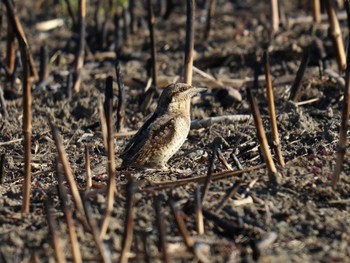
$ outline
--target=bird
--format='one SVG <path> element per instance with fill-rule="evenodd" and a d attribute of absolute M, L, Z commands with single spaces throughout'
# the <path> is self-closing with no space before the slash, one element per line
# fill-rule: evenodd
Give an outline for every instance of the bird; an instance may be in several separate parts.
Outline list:
<path fill-rule="evenodd" d="M 172 83 L 164 89 L 160 97 L 156 108 L 153 114 L 146 121 L 137 132 L 130 140 L 125 147 L 121 155 L 122 163 L 121 168 L 124 169 L 129 167 L 140 168 L 162 169 L 166 170 L 168 161 L 179 149 L 185 141 L 189 132 L 191 123 L 190 110 L 191 98 L 196 94 L 207 89 L 192 86 L 184 83 Z"/>

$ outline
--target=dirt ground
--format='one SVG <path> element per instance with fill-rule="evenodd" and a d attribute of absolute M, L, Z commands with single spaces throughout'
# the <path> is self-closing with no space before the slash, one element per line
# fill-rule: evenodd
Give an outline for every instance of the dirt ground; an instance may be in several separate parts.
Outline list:
<path fill-rule="evenodd" d="M 348 152 L 336 191 L 331 189 L 331 178 L 334 168 L 343 96 L 344 83 L 328 73 L 339 74 L 333 42 L 328 32 L 329 24 L 326 16 L 319 25 L 310 18 L 311 8 L 307 1 L 281 2 L 281 30 L 273 36 L 270 32 L 270 8 L 266 1 L 231 1 L 217 0 L 209 37 L 204 37 L 206 12 L 199 0 L 196 8 L 194 65 L 210 77 L 194 71 L 193 84 L 208 90 L 192 99 L 192 120 L 229 115 L 250 115 L 251 111 L 245 88 L 250 86 L 258 102 L 268 139 L 272 142 L 265 87 L 264 68 L 261 60 L 264 50 L 269 51 L 281 148 L 287 166 L 277 168 L 282 177 L 280 185 L 272 187 L 265 167 L 245 173 L 211 182 L 203 204 L 204 234 L 199 235 L 196 227 L 195 196 L 203 181 L 159 189 L 158 182 L 182 180 L 206 175 L 214 138 L 222 137 L 221 152 L 233 170 L 239 169 L 232 156 L 235 155 L 245 170 L 263 163 L 253 118 L 233 121 L 225 121 L 191 129 L 186 142 L 169 162 L 170 171 L 115 171 L 118 189 L 107 234 L 103 242 L 104 250 L 111 262 L 118 262 L 121 253 L 125 228 L 127 200 L 125 189 L 126 179 L 131 175 L 136 181 L 134 200 L 134 231 L 129 258 L 129 262 L 162 262 L 162 253 L 159 247 L 159 233 L 154 201 L 155 195 L 159 198 L 167 245 L 167 253 L 173 262 L 350 262 L 350 161 Z M 24 168 L 22 90 L 22 71 L 20 65 L 12 80 L 8 80 L 2 69 L 1 76 L 9 118 L 0 115 L 0 155 L 4 156 L 2 182 L 0 186 L 0 262 L 55 262 L 52 234 L 49 230 L 46 205 L 50 199 L 51 217 L 58 222 L 56 229 L 66 261 L 73 262 L 66 221 L 58 194 L 55 161 L 57 152 L 49 123 L 51 118 L 62 136 L 64 147 L 82 195 L 99 229 L 106 207 L 106 194 L 102 187 L 107 184 L 106 164 L 107 158 L 102 136 L 97 100 L 103 97 L 106 77 L 110 75 L 115 78 L 114 33 L 113 18 L 105 2 L 95 16 L 96 1 L 87 1 L 87 48 L 80 92 L 69 95 L 68 75 L 72 68 L 78 35 L 72 31 L 72 23 L 64 1 L 15 1 L 18 14 L 39 69 L 40 48 L 46 44 L 49 54 L 49 75 L 44 84 L 33 83 L 32 164 L 32 190 L 29 216 L 21 213 Z M 137 130 L 157 105 L 158 93 L 146 113 L 142 113 L 140 109 L 149 75 L 150 44 L 147 23 L 147 10 L 143 1 L 136 1 L 137 32 L 129 34 L 126 41 L 122 35 L 123 22 L 120 20 L 120 47 L 118 55 L 125 85 L 126 103 L 125 125 L 123 133 Z M 162 18 L 155 3 L 155 31 L 158 65 L 159 87 L 181 79 L 184 55 L 186 14 L 184 1 L 174 1 L 175 7 L 168 19 Z M 80 250 L 84 262 L 102 262 L 91 231 L 85 229 L 75 213 L 73 214 Z M 310 49 L 310 60 L 303 79 L 300 103 L 289 102 L 290 91 L 304 51 Z M 172 201 L 178 210 L 194 243 L 192 252 L 187 249 L 170 207 Z M 85 145 L 90 151 L 94 188 L 85 196 Z M 5 64 L 6 50 L 6 9 L 1 6 L 1 60 Z M 38 22 L 62 17 L 64 24 L 49 31 L 38 30 Z M 118 157 L 130 136 L 115 136 L 116 164 L 121 165 Z M 234 186 L 236 191 L 221 209 L 216 209 L 225 196 Z M 214 165 L 214 174 L 229 169 L 216 158 Z M 344 18 L 340 20 L 343 36 L 348 36 L 347 24 Z M 255 69 L 260 70 L 258 87 L 253 85 Z M 118 90 L 115 82 L 114 121 L 116 117 Z M 108 21 L 104 39 L 102 31 L 104 20 Z M 339 14 L 346 12 L 339 7 Z"/>

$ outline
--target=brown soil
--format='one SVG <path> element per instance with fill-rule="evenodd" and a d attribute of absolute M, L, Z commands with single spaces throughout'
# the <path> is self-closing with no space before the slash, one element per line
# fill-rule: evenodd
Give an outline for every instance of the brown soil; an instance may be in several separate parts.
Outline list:
<path fill-rule="evenodd" d="M 187 249 L 177 227 L 168 201 L 173 200 L 182 213 L 186 228 L 194 241 L 197 257 L 204 262 L 250 262 L 257 260 L 264 262 L 348 262 L 350 257 L 350 178 L 350 162 L 347 153 L 337 190 L 331 190 L 331 178 L 334 166 L 344 87 L 325 73 L 325 68 L 339 72 L 332 40 L 328 34 L 328 20 L 318 24 L 306 22 L 292 24 L 293 19 L 312 14 L 308 4 L 283 4 L 283 12 L 287 19 L 280 27 L 280 32 L 272 37 L 269 28 L 269 6 L 261 1 L 218 1 L 209 39 L 203 38 L 205 11 L 199 6 L 196 11 L 195 66 L 225 83 L 223 87 L 194 72 L 194 85 L 208 87 L 207 92 L 195 97 L 192 104 L 192 119 L 237 114 L 251 114 L 244 87 L 251 86 L 257 99 L 269 141 L 271 137 L 261 58 L 264 50 L 268 49 L 274 85 L 275 102 L 282 149 L 286 164 L 285 168 L 277 167 L 282 177 L 279 187 L 271 185 L 265 168 L 229 178 L 211 182 L 203 205 L 205 234 L 198 236 L 194 206 L 196 189 L 203 184 L 196 182 L 160 190 L 156 189 L 155 182 L 172 181 L 206 175 L 214 138 L 220 136 L 228 143 L 222 145 L 221 152 L 233 169 L 238 169 L 230 154 L 234 152 L 245 169 L 263 163 L 253 120 L 217 123 L 206 127 L 191 130 L 187 140 L 178 153 L 169 161 L 170 171 L 116 171 L 116 177 L 119 191 L 116 196 L 110 224 L 104 244 L 112 263 L 119 259 L 125 230 L 126 206 L 125 183 L 129 175 L 137 179 L 137 189 L 134 195 L 134 233 L 129 262 L 161 262 L 161 253 L 158 247 L 159 236 L 154 205 L 154 196 L 159 195 L 166 231 L 167 251 L 174 262 L 193 262 L 193 253 Z M 105 78 L 109 75 L 115 76 L 114 58 L 98 58 L 114 42 L 113 21 L 109 21 L 107 39 L 103 46 L 100 45 L 93 16 L 95 8 L 90 1 L 87 11 L 87 39 L 90 51 L 85 61 L 81 91 L 67 98 L 67 76 L 74 60 L 77 35 L 72 33 L 71 24 L 64 2 L 55 5 L 52 1 L 16 1 L 19 17 L 22 22 L 38 67 L 40 47 L 46 43 L 50 54 L 49 79 L 44 86 L 33 83 L 32 168 L 33 173 L 30 215 L 21 214 L 24 156 L 22 139 L 3 146 L 4 142 L 23 138 L 22 125 L 22 71 L 19 67 L 14 83 L 7 81 L 3 70 L 1 75 L 9 117 L 0 116 L 0 155 L 5 154 L 3 182 L 0 186 L 0 262 L 54 262 L 55 258 L 45 205 L 50 200 L 66 260 L 73 261 L 67 230 L 67 226 L 57 191 L 57 175 L 55 171 L 56 150 L 48 120 L 53 119 L 63 138 L 63 144 L 83 197 L 85 185 L 84 145 L 89 147 L 94 186 L 107 185 L 106 164 L 106 152 L 103 145 L 98 108 L 98 98 L 104 95 Z M 139 20 L 139 31 L 130 35 L 126 43 L 121 38 L 120 60 L 126 91 L 126 116 L 125 131 L 136 131 L 156 106 L 158 96 L 156 96 L 146 114 L 141 114 L 140 107 L 148 77 L 147 68 L 150 50 L 146 16 L 147 10 L 137 1 L 136 14 Z M 168 21 L 156 16 L 156 34 L 160 87 L 170 82 L 182 72 L 185 40 L 185 5 L 175 0 L 175 8 Z M 306 47 L 310 47 L 310 61 L 303 80 L 300 100 L 319 99 L 301 106 L 287 100 L 303 53 Z M 91 233 L 85 229 L 74 213 L 80 249 L 84 262 L 100 262 L 101 258 Z M 106 195 L 103 190 L 93 189 L 86 200 L 99 227 L 106 207 Z M 35 28 L 36 23 L 62 16 L 65 25 L 44 33 Z M 237 192 L 218 213 L 215 209 L 229 190 L 239 182 Z M 1 56 L 4 61 L 6 50 L 6 16 L 3 12 L 3 24 L 1 28 Z M 257 67 L 262 77 L 259 87 L 253 87 L 252 81 L 235 83 L 231 80 L 252 80 Z M 117 158 L 129 137 L 115 139 Z M 227 169 L 219 160 L 215 160 L 214 174 Z M 325 54 L 324 63 L 320 63 L 320 42 Z M 346 19 L 341 21 L 343 34 L 347 35 Z M 101 21 L 109 15 L 100 10 L 99 16 Z M 256 183 L 248 189 L 249 184 L 256 179 Z M 118 90 L 115 83 L 115 98 Z M 117 99 L 114 114 L 116 119 Z"/>

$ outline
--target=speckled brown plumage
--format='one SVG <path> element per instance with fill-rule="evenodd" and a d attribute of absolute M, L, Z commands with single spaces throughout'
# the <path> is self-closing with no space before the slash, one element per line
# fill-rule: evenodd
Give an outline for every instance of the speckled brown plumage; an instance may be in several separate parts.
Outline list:
<path fill-rule="evenodd" d="M 203 89 L 193 87 L 187 84 L 179 83 L 167 86 L 160 97 L 156 110 L 153 114 L 144 124 L 129 142 L 121 155 L 122 161 L 122 168 L 130 167 L 164 168 L 167 162 L 179 149 L 186 139 L 190 129 L 190 102 L 192 96 Z"/>

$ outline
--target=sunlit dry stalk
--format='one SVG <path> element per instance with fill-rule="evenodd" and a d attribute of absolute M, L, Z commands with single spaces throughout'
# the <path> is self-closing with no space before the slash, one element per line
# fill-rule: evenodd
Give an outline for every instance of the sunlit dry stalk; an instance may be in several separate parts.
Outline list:
<path fill-rule="evenodd" d="M 277 172 L 268 144 L 265 131 L 263 127 L 263 125 L 259 109 L 256 101 L 251 92 L 250 88 L 248 86 L 247 91 L 248 100 L 250 103 L 252 112 L 255 124 L 257 131 L 257 135 L 259 143 L 261 147 L 262 154 L 267 167 L 270 179 L 270 182 L 274 184 L 278 183 Z"/>
<path fill-rule="evenodd" d="M 336 15 L 335 9 L 334 6 L 334 0 L 325 0 L 325 4 L 328 16 L 330 26 L 331 30 L 331 34 L 337 51 L 337 57 L 339 66 L 341 70 L 345 70 L 346 68 L 346 58 L 342 35 L 338 19 Z"/>
<path fill-rule="evenodd" d="M 48 78 L 48 66 L 49 60 L 48 53 L 48 49 L 47 45 L 43 45 L 40 50 L 40 63 L 39 78 L 39 82 L 41 82 Z"/>
<path fill-rule="evenodd" d="M 184 82 L 190 85 L 192 85 L 193 62 L 194 50 L 194 27 L 195 5 L 195 1 L 193 0 L 187 0 L 187 11 L 186 32 L 186 42 L 185 49 L 184 70 Z"/>
<path fill-rule="evenodd" d="M 63 146 L 62 139 L 56 127 L 52 124 L 51 123 L 51 127 L 53 136 L 58 154 L 59 160 L 62 165 L 65 177 L 69 185 L 70 189 L 76 209 L 77 209 L 78 213 L 82 220 L 84 219 L 84 209 L 82 201 L 71 169 L 66 153 Z"/>
<path fill-rule="evenodd" d="M 297 72 L 296 75 L 294 82 L 290 90 L 290 93 L 289 100 L 296 102 L 298 101 L 300 97 L 301 85 L 303 77 L 309 62 L 310 53 L 310 49 L 306 49 L 303 54 L 302 59 Z"/>
<path fill-rule="evenodd" d="M 12 1 L 8 0 L 3 0 L 4 5 L 5 4 L 7 12 L 8 18 L 8 23 L 11 24 L 19 44 L 24 43 L 27 48 L 28 60 L 29 67 L 30 71 L 29 75 L 35 80 L 37 80 L 38 76 L 38 74 L 36 70 L 33 58 L 31 52 L 29 48 L 28 42 L 25 35 L 21 24 L 15 12 Z"/>
<path fill-rule="evenodd" d="M 279 25 L 279 15 L 278 0 L 270 0 L 271 10 L 271 26 L 272 32 L 274 35 L 277 31 L 278 33 Z"/>
<path fill-rule="evenodd" d="M 188 231 L 187 227 L 186 227 L 182 213 L 176 208 L 173 200 L 169 200 L 169 204 L 170 206 L 175 219 L 176 224 L 181 235 L 183 239 L 185 244 L 189 251 L 193 252 L 195 255 L 194 242 Z"/>
<path fill-rule="evenodd" d="M 312 0 L 311 2 L 312 6 L 312 10 L 313 18 L 314 22 L 319 23 L 321 22 L 321 15 L 320 0 Z"/>
<path fill-rule="evenodd" d="M 117 132 L 120 132 L 124 130 L 125 109 L 125 89 L 120 68 L 119 62 L 117 61 L 115 66 L 116 70 L 116 75 L 118 87 L 118 98 L 117 117 Z"/>
<path fill-rule="evenodd" d="M 199 235 L 203 235 L 204 233 L 204 225 L 202 209 L 202 203 L 201 196 L 200 187 L 197 187 L 195 193 L 195 201 L 196 207 L 195 205 L 196 215 L 196 221 L 197 231 Z"/>
<path fill-rule="evenodd" d="M 64 185 L 62 173 L 62 168 L 57 159 L 56 160 L 56 168 L 58 183 L 59 194 L 67 224 L 68 233 L 71 245 L 72 250 L 73 260 L 75 263 L 79 263 L 83 261 L 82 260 L 78 241 L 77 237 L 76 230 L 73 218 L 72 211 L 68 204 L 68 198 L 66 190 Z"/>
<path fill-rule="evenodd" d="M 116 189 L 115 166 L 114 140 L 113 127 L 113 77 L 109 76 L 106 80 L 104 110 L 107 127 L 107 154 L 108 158 L 107 171 L 108 175 L 107 198 L 107 204 L 105 213 L 103 221 L 101 228 L 100 239 L 103 240 L 107 232 L 110 220 L 111 213 L 113 208 L 114 200 L 114 193 Z"/>
<path fill-rule="evenodd" d="M 90 156 L 89 151 L 87 145 L 85 145 L 85 163 L 86 181 L 86 192 L 89 191 L 92 186 L 92 177 L 91 173 Z"/>
<path fill-rule="evenodd" d="M 227 193 L 223 199 L 219 202 L 215 209 L 215 214 L 219 214 L 219 213 L 226 204 L 229 199 L 234 196 L 235 192 L 236 194 L 240 186 L 240 182 L 235 182 L 233 186 L 231 188 Z"/>
<path fill-rule="evenodd" d="M 217 149 L 217 156 L 220 161 L 226 168 L 226 169 L 231 170 L 233 170 L 231 166 L 227 161 L 224 156 L 221 150 L 219 149 Z"/>
<path fill-rule="evenodd" d="M 111 253 L 107 249 L 103 242 L 101 241 L 99 236 L 100 232 L 98 228 L 97 223 L 92 214 L 91 208 L 90 204 L 86 201 L 85 200 L 84 205 L 86 217 L 87 218 L 96 247 L 100 256 L 101 262 L 106 263 L 111 263 L 111 256 L 110 258 Z"/>
<path fill-rule="evenodd" d="M 6 153 L 4 153 L 0 155 L 0 185 L 4 183 L 4 169 L 5 163 Z"/>
<path fill-rule="evenodd" d="M 203 203 L 207 194 L 212 177 L 213 173 L 214 165 L 215 158 L 217 154 L 217 149 L 219 148 L 221 141 L 222 140 L 218 137 L 216 137 L 213 142 L 212 153 L 212 154 L 209 159 L 209 164 L 207 172 L 207 176 L 205 181 L 201 198 L 201 202 Z"/>
<path fill-rule="evenodd" d="M 166 232 L 163 214 L 161 210 L 161 202 L 159 197 L 158 195 L 154 197 L 154 202 L 156 214 L 156 223 L 158 228 L 159 236 L 159 248 L 162 252 L 162 257 L 163 261 L 167 263 L 171 262 L 170 256 L 168 252 L 167 251 Z"/>
<path fill-rule="evenodd" d="M 211 24 L 212 17 L 214 16 L 215 10 L 215 0 L 209 0 L 209 3 L 207 13 L 206 24 L 205 33 L 204 35 L 206 40 L 210 36 Z"/>
<path fill-rule="evenodd" d="M 80 28 L 79 35 L 79 39 L 77 51 L 74 64 L 74 72 L 75 76 L 73 83 L 73 88 L 75 92 L 79 92 L 80 91 L 81 79 L 81 71 L 83 67 L 84 62 L 85 44 L 86 27 L 86 23 L 85 19 L 86 15 L 86 0 L 79 0 L 79 30 Z"/>
<path fill-rule="evenodd" d="M 281 150 L 279 135 L 277 125 L 276 114 L 275 109 L 274 96 L 272 84 L 272 80 L 270 71 L 270 67 L 268 53 L 264 51 L 265 76 L 266 80 L 266 91 L 267 95 L 269 112 L 270 116 L 270 122 L 273 141 L 275 152 L 277 156 L 277 160 L 279 164 L 283 167 L 285 166 L 284 158 L 283 158 Z"/>
<path fill-rule="evenodd" d="M 25 167 L 24 165 L 25 173 L 25 179 L 23 185 L 23 194 L 22 213 L 29 213 L 30 207 L 30 202 L 31 180 L 31 144 L 32 122 L 32 115 L 31 110 L 32 104 L 31 85 L 29 68 L 28 55 L 28 51 L 27 47 L 23 41 L 19 41 L 21 51 L 21 55 L 23 71 L 23 123 L 24 145 L 24 149 Z"/>
<path fill-rule="evenodd" d="M 15 36 L 10 18 L 8 15 L 7 23 L 7 27 L 6 46 L 6 64 L 10 74 L 13 72 L 14 68 L 15 60 Z M 10 79 L 10 75 L 6 76 Z"/>
<path fill-rule="evenodd" d="M 178 187 L 185 185 L 192 182 L 202 183 L 203 182 L 207 179 L 207 175 L 203 176 L 200 176 L 192 178 L 181 179 L 176 181 L 171 181 L 153 182 L 153 186 L 149 188 L 155 190 L 162 190 L 167 188 Z M 213 174 L 212 178 L 212 182 L 213 181 L 224 179 L 235 176 L 240 175 L 244 173 L 248 173 L 252 171 L 260 169 L 265 167 L 265 164 L 259 164 L 261 165 L 254 166 L 247 169 L 230 171 L 226 171 L 215 174 Z"/>
<path fill-rule="evenodd" d="M 342 108 L 342 112 L 340 128 L 339 135 L 338 147 L 336 155 L 336 164 L 332 179 L 332 186 L 335 190 L 341 172 L 345 156 L 347 144 L 347 133 L 349 125 L 350 107 L 350 53 L 348 50 L 347 57 L 347 65 L 345 79 L 346 83 L 344 87 L 344 98 Z M 345 5 L 348 17 L 348 22 L 349 22 L 348 26 L 350 29 L 350 5 L 349 1 L 345 1 Z M 350 38 L 348 38 L 348 47 L 350 44 Z"/>
<path fill-rule="evenodd" d="M 0 111 L 1 109 L 0 113 L 1 113 L 3 118 L 6 119 L 9 117 L 7 109 L 6 99 L 5 101 L 3 89 L 4 88 L 0 87 Z"/>
<path fill-rule="evenodd" d="M 128 256 L 132 244 L 134 227 L 134 201 L 135 203 L 134 196 L 134 182 L 130 179 L 126 187 L 127 195 L 126 199 L 127 197 L 126 206 L 127 204 L 126 211 L 125 225 L 124 229 L 125 229 L 123 240 L 122 249 L 119 261 L 120 263 L 124 263 L 128 262 Z"/>
<path fill-rule="evenodd" d="M 52 245 L 54 250 L 56 261 L 59 263 L 65 263 L 66 261 L 65 254 L 63 250 L 63 246 L 60 238 L 58 232 L 58 225 L 56 221 L 56 219 L 52 211 L 52 207 L 51 204 L 52 200 L 47 200 L 46 203 L 46 207 L 47 219 L 48 225 L 52 240 Z"/>

